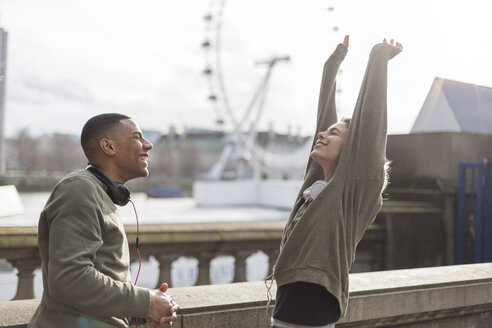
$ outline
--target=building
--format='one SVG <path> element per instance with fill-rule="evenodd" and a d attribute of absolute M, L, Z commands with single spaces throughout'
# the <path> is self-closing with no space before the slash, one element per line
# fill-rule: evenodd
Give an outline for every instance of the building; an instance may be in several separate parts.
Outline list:
<path fill-rule="evenodd" d="M 223 131 L 193 128 L 187 129 L 180 134 L 176 133 L 175 128 L 170 128 L 169 134 L 161 136 L 159 140 L 155 142 L 152 154 L 149 160 L 152 168 L 152 175 L 163 173 L 174 177 L 205 178 L 207 173 L 220 158 L 223 151 L 229 141 L 228 136 Z M 309 153 L 309 149 L 302 152 L 302 156 L 300 160 L 290 158 L 303 147 L 306 142 L 310 143 L 311 137 L 304 137 L 297 135 L 281 134 L 271 131 L 259 131 L 256 136 L 255 144 L 258 150 L 286 161 L 294 161 L 290 166 L 279 169 L 271 160 L 265 163 L 262 171 L 263 177 L 274 178 L 302 178 L 307 158 Z M 229 161 L 225 168 L 224 176 L 232 176 L 233 167 Z M 249 161 L 247 161 L 247 170 L 251 169 Z M 287 154 L 291 156 L 287 158 L 281 157 Z M 249 176 L 253 174 L 248 171 Z"/>
<path fill-rule="evenodd" d="M 445 79 L 436 77 L 418 116 L 411 130 L 411 133 L 430 132 L 466 132 L 484 134 L 492 134 L 492 88 Z"/>
<path fill-rule="evenodd" d="M 8 32 L 0 27 L 0 172 L 3 172 L 5 169 L 5 161 L 4 138 L 4 128 L 5 106 L 5 92 L 6 74 L 7 52 Z"/>

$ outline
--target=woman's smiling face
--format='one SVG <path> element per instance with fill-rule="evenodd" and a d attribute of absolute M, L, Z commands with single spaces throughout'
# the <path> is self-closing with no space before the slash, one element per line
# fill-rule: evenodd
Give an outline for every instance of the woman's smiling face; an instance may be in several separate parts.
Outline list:
<path fill-rule="evenodd" d="M 319 164 L 323 166 L 328 163 L 333 163 L 337 164 L 340 156 L 347 133 L 348 129 L 348 125 L 343 122 L 339 122 L 329 127 L 326 131 L 320 132 L 317 135 L 317 139 L 314 147 L 311 153 L 311 158 Z"/>

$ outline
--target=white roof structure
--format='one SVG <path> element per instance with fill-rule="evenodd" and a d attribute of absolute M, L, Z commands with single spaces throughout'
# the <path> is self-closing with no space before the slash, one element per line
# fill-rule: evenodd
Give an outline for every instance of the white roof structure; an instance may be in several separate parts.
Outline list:
<path fill-rule="evenodd" d="M 431 132 L 467 132 L 485 134 L 492 134 L 492 88 L 454 81 L 436 77 L 410 133 Z"/>

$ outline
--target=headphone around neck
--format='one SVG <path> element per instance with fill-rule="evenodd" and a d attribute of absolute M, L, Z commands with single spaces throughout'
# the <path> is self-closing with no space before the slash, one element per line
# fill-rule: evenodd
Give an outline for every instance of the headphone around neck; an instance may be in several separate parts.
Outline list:
<path fill-rule="evenodd" d="M 107 193 L 109 197 L 110 197 L 114 204 L 121 206 L 126 205 L 130 200 L 130 192 L 128 188 L 124 185 L 113 181 L 108 177 L 92 165 L 89 165 L 86 169 L 89 171 L 97 178 L 107 186 Z"/>

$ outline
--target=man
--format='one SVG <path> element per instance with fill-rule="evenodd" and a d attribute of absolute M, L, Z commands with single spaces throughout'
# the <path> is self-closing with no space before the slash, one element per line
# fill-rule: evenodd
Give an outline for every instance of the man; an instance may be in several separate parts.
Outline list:
<path fill-rule="evenodd" d="M 116 204 L 129 201 L 129 193 L 124 184 L 131 179 L 148 176 L 147 160 L 153 145 L 144 138 L 136 122 L 127 116 L 119 114 L 102 114 L 89 119 L 83 128 L 81 136 L 81 144 L 90 165 L 88 169 L 75 171 L 64 177 L 55 187 L 40 216 L 38 231 L 38 241 L 42 262 L 43 284 L 44 290 L 41 302 L 28 327 L 128 327 L 131 317 L 146 318 L 152 327 L 169 327 L 176 318 L 177 306 L 165 292 L 168 286 L 164 284 L 158 292 L 133 285 L 130 276 L 130 259 L 128 243 Z"/>

